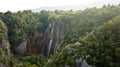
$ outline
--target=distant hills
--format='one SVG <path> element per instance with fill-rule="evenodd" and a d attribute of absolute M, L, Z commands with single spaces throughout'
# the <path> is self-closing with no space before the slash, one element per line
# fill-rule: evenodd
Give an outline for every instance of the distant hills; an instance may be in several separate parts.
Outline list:
<path fill-rule="evenodd" d="M 95 7 L 99 8 L 103 6 L 104 5 L 109 5 L 107 4 L 114 5 L 120 4 L 120 0 L 102 0 L 104 1 L 99 1 L 87 4 L 83 5 L 69 6 L 55 6 L 57 7 L 50 6 L 46 7 L 42 7 L 34 9 L 31 10 L 34 12 L 38 12 L 42 10 L 48 10 L 53 11 L 57 9 L 58 10 L 71 10 L 69 9 L 76 10 L 82 10 L 86 8 L 90 8 Z"/>

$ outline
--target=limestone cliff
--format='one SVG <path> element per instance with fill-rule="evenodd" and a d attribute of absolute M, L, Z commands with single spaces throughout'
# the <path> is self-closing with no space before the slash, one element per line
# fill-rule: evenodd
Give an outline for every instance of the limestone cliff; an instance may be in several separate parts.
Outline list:
<path fill-rule="evenodd" d="M 28 35 L 27 40 L 26 53 L 28 55 L 36 54 L 40 54 L 40 51 L 42 47 L 44 34 L 42 33 L 44 32 L 35 32 L 35 33 Z"/>
<path fill-rule="evenodd" d="M 49 23 L 49 25 L 45 32 L 36 32 L 29 35 L 28 35 L 26 43 L 26 47 L 23 47 L 26 49 L 20 48 L 24 50 L 20 52 L 22 52 L 26 54 L 27 55 L 40 54 L 40 53 L 46 56 L 47 57 L 51 54 L 53 54 L 60 50 L 60 47 L 64 40 L 64 36 L 67 28 L 67 26 L 61 23 L 57 23 L 53 22 L 54 23 Z"/>
<path fill-rule="evenodd" d="M 6 25 L 0 20 L 0 67 L 1 67 L 1 64 L 3 66 L 7 66 L 8 64 L 9 59 L 10 55 L 10 48 L 9 50 L 10 47 L 8 39 L 7 32 L 8 31 Z"/>

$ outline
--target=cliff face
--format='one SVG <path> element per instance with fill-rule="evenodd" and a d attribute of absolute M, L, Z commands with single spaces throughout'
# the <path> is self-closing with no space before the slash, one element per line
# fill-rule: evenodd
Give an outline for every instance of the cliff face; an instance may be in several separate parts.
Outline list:
<path fill-rule="evenodd" d="M 10 47 L 8 39 L 7 32 L 8 31 L 6 26 L 1 20 L 0 23 L 0 47 L 6 50 L 7 50 L 7 54 L 9 55 L 11 53 L 9 51 L 11 50 L 9 49 Z"/>
<path fill-rule="evenodd" d="M 26 54 L 26 55 L 39 54 L 41 53 L 42 54 L 46 56 L 47 57 L 49 57 L 50 54 L 53 54 L 60 50 L 60 47 L 62 43 L 64 40 L 64 35 L 67 28 L 64 24 L 60 23 L 58 23 L 52 22 L 54 23 L 49 23 L 49 25 L 45 32 L 36 32 L 32 34 L 31 34 L 27 37 L 27 41 L 26 41 L 20 44 L 23 45 L 21 44 L 25 44 L 27 45 L 23 48 L 20 49 L 24 50 L 20 52 L 22 52 Z"/>
<path fill-rule="evenodd" d="M 41 32 L 36 32 L 34 33 L 29 35 L 27 39 L 26 53 L 27 55 L 38 54 L 39 54 L 42 47 L 44 34 Z"/>
<path fill-rule="evenodd" d="M 61 44 L 63 43 L 64 39 L 65 32 L 67 28 L 66 25 L 65 25 L 61 23 L 57 23 L 53 22 L 54 23 L 50 23 L 49 26 L 46 31 L 44 35 L 44 37 L 43 44 L 41 50 L 42 48 L 41 54 L 42 52 L 45 56 L 49 57 L 51 55 L 49 54 L 53 54 L 59 51 L 60 49 Z"/>
<path fill-rule="evenodd" d="M 10 54 L 10 47 L 8 39 L 7 32 L 8 31 L 6 26 L 0 19 L 0 67 L 1 67 L 1 65 L 3 66 L 7 66 L 9 60 Z"/>

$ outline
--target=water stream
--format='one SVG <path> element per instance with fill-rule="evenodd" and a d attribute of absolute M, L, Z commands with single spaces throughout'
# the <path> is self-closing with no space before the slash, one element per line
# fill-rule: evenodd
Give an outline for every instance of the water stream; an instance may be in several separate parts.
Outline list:
<path fill-rule="evenodd" d="M 48 47 L 48 50 L 47 57 L 49 57 L 50 52 L 53 40 L 53 35 L 55 22 L 53 22 L 51 26 L 51 28 L 50 39 Z"/>

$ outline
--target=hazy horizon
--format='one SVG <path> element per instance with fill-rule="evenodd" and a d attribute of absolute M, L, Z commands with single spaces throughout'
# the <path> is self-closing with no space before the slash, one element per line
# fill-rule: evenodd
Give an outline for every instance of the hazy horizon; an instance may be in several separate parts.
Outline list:
<path fill-rule="evenodd" d="M 34 9 L 41 8 L 41 9 L 45 7 L 54 7 L 67 6 L 77 6 L 89 4 L 91 3 L 103 1 L 104 3 L 104 1 L 108 1 L 109 3 L 109 1 L 114 2 L 120 2 L 119 0 L 114 0 L 116 1 L 112 0 L 69 0 L 71 1 L 65 0 L 33 0 L 35 1 L 31 0 L 2 0 L 0 3 L 0 12 L 12 11 L 12 12 L 24 10 L 30 10 Z M 94 4 L 93 6 L 95 6 Z M 47 9 L 49 8 L 45 8 Z"/>

